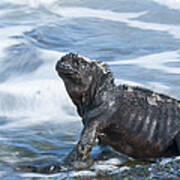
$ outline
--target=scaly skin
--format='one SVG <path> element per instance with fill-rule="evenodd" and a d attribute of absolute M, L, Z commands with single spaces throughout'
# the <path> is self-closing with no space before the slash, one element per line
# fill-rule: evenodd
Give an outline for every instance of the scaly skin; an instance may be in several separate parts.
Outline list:
<path fill-rule="evenodd" d="M 100 62 L 87 59 L 71 53 L 63 57 L 57 62 L 56 69 L 59 75 L 63 80 L 67 91 L 73 102 L 76 106 L 79 114 L 81 116 L 84 127 L 80 137 L 79 141 L 70 154 L 65 159 L 64 166 L 56 166 L 53 168 L 57 171 L 51 171 L 51 173 L 58 171 L 65 170 L 80 169 L 87 168 L 90 164 L 88 158 L 92 148 L 95 144 L 97 137 L 102 142 L 112 146 L 115 150 L 137 159 L 146 158 L 155 158 L 165 156 L 173 156 L 180 155 L 180 101 L 164 95 L 142 88 L 127 86 L 125 85 L 115 86 L 113 77 L 107 66 Z M 50 173 L 47 170 L 43 172 Z M 54 169 L 49 167 L 48 169 Z"/>

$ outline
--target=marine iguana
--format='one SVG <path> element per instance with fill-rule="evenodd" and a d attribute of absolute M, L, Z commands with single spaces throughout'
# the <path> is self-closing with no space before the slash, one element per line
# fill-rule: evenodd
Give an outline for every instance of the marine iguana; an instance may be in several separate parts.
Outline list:
<path fill-rule="evenodd" d="M 118 151 L 134 158 L 149 158 L 166 157 L 180 155 L 180 101 L 165 95 L 160 94 L 144 88 L 121 85 L 117 86 L 115 85 L 113 76 L 107 65 L 101 62 L 88 59 L 72 53 L 69 53 L 61 58 L 56 65 L 56 70 L 61 78 L 63 79 L 66 89 L 74 104 L 76 105 L 78 113 L 81 116 L 84 127 L 81 134 L 79 141 L 72 151 L 65 159 L 65 166 L 57 165 L 46 168 L 47 172 L 54 172 L 72 169 L 79 169 L 87 167 L 88 157 L 93 147 L 96 143 L 96 139 L 99 139 L 100 141 L 109 145 Z M 41 172 L 45 172 L 44 168 Z"/>

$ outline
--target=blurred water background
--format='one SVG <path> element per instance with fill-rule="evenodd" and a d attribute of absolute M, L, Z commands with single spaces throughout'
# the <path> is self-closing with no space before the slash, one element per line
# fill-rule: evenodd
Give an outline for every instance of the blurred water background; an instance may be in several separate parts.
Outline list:
<path fill-rule="evenodd" d="M 44 163 L 56 161 L 61 161 L 69 152 L 77 141 L 81 128 L 81 121 L 76 112 L 76 109 L 67 95 L 62 80 L 58 78 L 54 68 L 57 60 L 63 55 L 68 52 L 74 52 L 93 59 L 101 60 L 107 63 L 114 74 L 117 84 L 122 83 L 141 86 L 172 96 L 180 100 L 180 1 L 176 0 L 148 0 L 144 1 L 138 0 L 38 0 L 0 0 L 0 7 L 0 125 L 0 179 L 4 180 L 35 179 L 71 179 L 79 177 L 84 178 L 118 178 L 120 174 L 125 171 L 129 175 L 128 167 L 119 168 L 121 161 L 117 154 L 110 149 L 97 161 L 95 167 L 89 170 L 55 174 L 50 176 L 39 174 L 22 172 L 15 169 L 16 164 L 25 162 L 30 164 L 37 161 Z M 150 173 L 153 167 L 148 167 L 149 174 L 146 178 L 156 178 L 158 172 Z M 172 175 L 174 176 L 180 174 L 180 168 L 177 164 L 177 172 L 174 168 Z M 167 159 L 161 159 L 160 164 L 166 164 Z M 94 154 L 100 151 L 98 147 L 95 147 Z M 174 161 L 171 158 L 168 163 Z"/>

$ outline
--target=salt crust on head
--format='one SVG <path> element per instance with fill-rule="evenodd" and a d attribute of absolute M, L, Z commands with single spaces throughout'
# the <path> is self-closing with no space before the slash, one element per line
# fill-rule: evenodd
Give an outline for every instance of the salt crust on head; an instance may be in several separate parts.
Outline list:
<path fill-rule="evenodd" d="M 78 55 L 78 57 L 82 58 L 84 60 L 89 63 L 94 63 L 101 69 L 104 74 L 106 74 L 111 73 L 107 65 L 101 61 L 92 60 L 88 58 L 81 56 Z"/>

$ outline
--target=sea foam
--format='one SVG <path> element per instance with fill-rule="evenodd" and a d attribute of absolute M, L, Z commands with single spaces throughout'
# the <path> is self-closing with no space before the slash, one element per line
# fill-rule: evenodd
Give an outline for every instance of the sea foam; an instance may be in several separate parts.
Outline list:
<path fill-rule="evenodd" d="M 179 10 L 180 8 L 180 1 L 178 0 L 152 0 L 162 5 L 169 7 L 171 9 L 175 9 Z"/>

